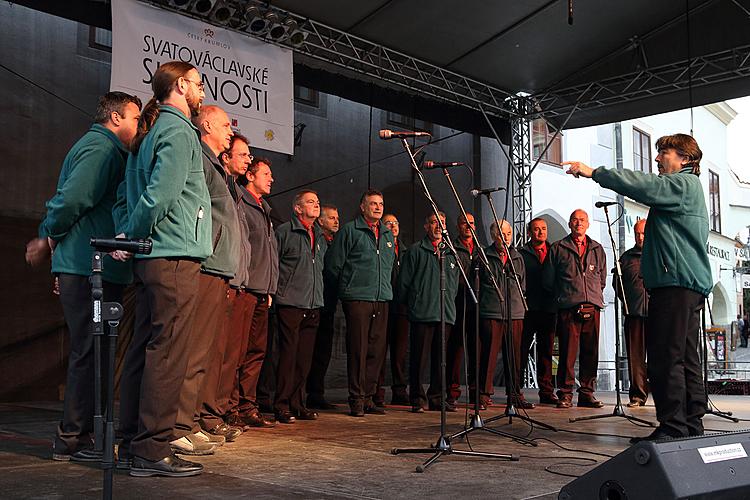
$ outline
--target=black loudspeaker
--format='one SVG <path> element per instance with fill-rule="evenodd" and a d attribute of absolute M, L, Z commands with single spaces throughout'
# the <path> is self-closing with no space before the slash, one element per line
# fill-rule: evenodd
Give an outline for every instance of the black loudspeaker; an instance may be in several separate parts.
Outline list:
<path fill-rule="evenodd" d="M 633 500 L 700 499 L 745 500 L 750 499 L 750 430 L 729 433 L 708 435 L 699 437 L 638 443 L 562 488 L 558 500 Z"/>

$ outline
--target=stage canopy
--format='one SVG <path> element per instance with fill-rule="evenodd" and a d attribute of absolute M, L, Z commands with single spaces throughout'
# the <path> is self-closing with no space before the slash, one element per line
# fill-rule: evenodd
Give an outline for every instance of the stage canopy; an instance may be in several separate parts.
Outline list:
<path fill-rule="evenodd" d="M 507 134 L 507 120 L 519 116 L 543 116 L 558 127 L 567 121 L 567 128 L 583 127 L 669 111 L 747 95 L 750 89 L 750 0 L 639 0 L 617 1 L 583 0 L 463 0 L 412 1 L 408 0 L 280 0 L 261 2 L 241 0 L 158 0 L 151 3 L 250 33 L 252 20 L 274 11 L 279 22 L 291 18 L 306 38 L 295 49 L 295 83 L 335 95 L 472 132 L 490 135 L 484 115 Z M 16 0 L 20 4 L 99 27 L 111 27 L 110 3 L 101 0 Z M 530 96 L 527 108 L 515 108 L 513 97 L 520 93 Z M 292 47 L 294 41 L 285 35 L 275 42 Z M 270 31 L 254 35 L 270 38 Z"/>

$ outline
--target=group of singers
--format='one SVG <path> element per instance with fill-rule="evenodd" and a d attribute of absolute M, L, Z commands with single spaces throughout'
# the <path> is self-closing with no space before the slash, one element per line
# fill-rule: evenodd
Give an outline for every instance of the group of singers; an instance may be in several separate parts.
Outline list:
<path fill-rule="evenodd" d="M 332 350 L 333 318 L 339 300 L 345 314 L 349 411 L 353 417 L 385 413 L 385 358 L 390 347 L 393 404 L 408 404 L 414 413 L 440 409 L 440 275 L 438 255 L 443 252 L 446 274 L 446 339 L 448 384 L 446 410 L 455 411 L 461 389 L 460 374 L 466 333 L 470 399 L 478 383 L 481 408 L 492 404 L 493 377 L 499 352 L 503 352 L 507 395 L 521 408 L 534 408 L 519 389 L 533 338 L 537 338 L 539 402 L 569 409 L 573 403 L 576 358 L 580 351 L 577 406 L 598 408 L 603 405 L 594 395 L 598 362 L 599 320 L 607 271 L 603 246 L 587 235 L 589 216 L 581 209 L 570 214 L 570 235 L 550 245 L 545 221 L 539 217 L 528 224 L 528 242 L 516 250 L 511 227 L 506 221 L 491 226 L 492 243 L 484 249 L 490 266 L 478 266 L 479 243 L 472 239 L 473 215 L 458 217 L 455 256 L 442 250 L 444 214 L 426 217 L 423 239 L 407 248 L 400 238 L 398 217 L 384 212 L 383 194 L 371 188 L 362 195 L 357 218 L 340 226 L 336 207 L 321 204 L 314 190 L 300 190 L 293 199 L 289 221 L 274 229 L 267 200 L 274 180 L 269 159 L 253 157 L 247 138 L 233 132 L 227 114 L 218 106 L 202 106 L 203 84 L 196 68 L 182 61 L 162 64 L 152 78 L 153 97 L 142 110 L 139 98 L 113 91 L 100 99 L 94 124 L 65 157 L 55 196 L 50 200 L 37 238 L 27 245 L 27 260 L 35 265 L 50 255 L 71 340 L 63 417 L 52 449 L 55 460 L 98 461 L 102 456 L 92 449 L 93 409 L 93 343 L 90 331 L 91 236 L 152 240 L 150 255 L 132 255 L 119 249 L 106 258 L 103 271 L 105 301 L 120 301 L 124 287 L 134 278 L 136 294 L 135 327 L 121 370 L 119 467 L 136 476 L 188 476 L 201 473 L 203 466 L 176 455 L 207 455 L 248 429 L 318 419 L 315 410 L 336 408 L 324 396 L 324 381 Z M 623 256 L 626 295 L 631 313 L 626 322 L 632 370 L 630 405 L 643 405 L 647 396 L 644 338 L 646 297 L 639 265 L 644 223 L 636 224 L 636 246 Z M 262 414 L 259 387 L 268 345 L 269 309 L 274 306 L 278 354 L 271 416 Z M 459 276 L 459 266 L 479 283 L 476 306 Z M 556 334 L 559 338 L 560 363 L 554 384 L 551 355 Z M 430 364 L 430 386 L 425 394 L 422 374 Z M 510 335 L 511 354 L 502 348 L 505 335 Z M 519 280 L 505 280 L 513 265 Z M 586 176 L 585 165 L 577 164 L 577 174 Z M 521 293 L 526 295 L 529 311 L 524 311 Z M 474 319 L 477 306 L 480 320 L 478 333 Z M 474 348 L 475 334 L 479 336 L 479 353 Z"/>

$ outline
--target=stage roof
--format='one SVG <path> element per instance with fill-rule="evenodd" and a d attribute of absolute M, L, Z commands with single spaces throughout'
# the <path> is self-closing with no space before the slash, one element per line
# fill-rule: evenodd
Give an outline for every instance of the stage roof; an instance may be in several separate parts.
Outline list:
<path fill-rule="evenodd" d="M 433 0 L 427 1 L 405 0 L 276 0 L 259 4 L 242 0 L 228 0 L 224 3 L 241 8 L 247 5 L 270 6 L 326 26 L 441 69 L 486 86 L 490 91 L 466 103 L 448 99 L 437 89 L 433 95 L 417 85 L 412 88 L 394 78 L 378 77 L 383 72 L 362 70 L 362 66 L 316 49 L 309 35 L 310 47 L 295 51 L 295 77 L 298 83 L 323 91 L 453 126 L 473 123 L 476 130 L 484 120 L 476 102 L 491 116 L 504 120 L 509 117 L 491 103 L 521 92 L 531 95 L 536 112 L 560 126 L 572 111 L 566 129 L 612 122 L 700 105 L 750 94 L 750 0 L 522 0 Z M 109 6 L 100 1 L 22 0 L 16 3 L 102 27 L 110 27 Z M 352 50 L 356 57 L 363 57 L 362 50 Z M 411 70 L 407 63 L 401 69 Z"/>

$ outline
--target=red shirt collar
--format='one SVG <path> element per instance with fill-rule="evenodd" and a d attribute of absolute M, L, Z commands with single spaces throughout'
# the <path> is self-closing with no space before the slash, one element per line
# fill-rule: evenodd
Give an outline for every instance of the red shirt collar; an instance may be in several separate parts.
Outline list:
<path fill-rule="evenodd" d="M 548 249 L 546 243 L 546 242 L 538 246 L 532 246 L 532 248 L 535 252 L 540 262 L 540 263 L 544 263 L 545 260 L 547 255 Z"/>
<path fill-rule="evenodd" d="M 298 220 L 304 228 L 308 231 L 310 231 L 314 222 L 312 223 L 306 223 L 298 214 L 297 217 Z"/>
<path fill-rule="evenodd" d="M 474 252 L 474 241 L 472 237 L 467 238 L 466 240 L 460 239 L 460 241 L 468 250 L 471 256 Z"/>

